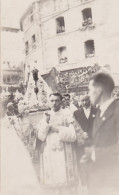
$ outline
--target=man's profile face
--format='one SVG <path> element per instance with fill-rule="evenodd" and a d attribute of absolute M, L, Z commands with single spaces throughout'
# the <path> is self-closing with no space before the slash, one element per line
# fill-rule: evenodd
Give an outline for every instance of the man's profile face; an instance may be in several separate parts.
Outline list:
<path fill-rule="evenodd" d="M 52 108 L 55 112 L 59 110 L 61 106 L 62 102 L 60 96 L 51 95 L 50 98 L 50 104 L 51 110 Z"/>
<path fill-rule="evenodd" d="M 89 92 L 90 100 L 93 105 L 95 105 L 99 103 L 101 94 L 100 87 L 98 87 L 94 85 L 94 81 L 92 79 L 89 83 Z"/>
<path fill-rule="evenodd" d="M 87 108 L 90 106 L 90 100 L 88 96 L 86 95 L 82 95 L 80 98 L 80 100 L 82 107 Z"/>
<path fill-rule="evenodd" d="M 65 97 L 62 97 L 62 108 L 65 108 Z"/>

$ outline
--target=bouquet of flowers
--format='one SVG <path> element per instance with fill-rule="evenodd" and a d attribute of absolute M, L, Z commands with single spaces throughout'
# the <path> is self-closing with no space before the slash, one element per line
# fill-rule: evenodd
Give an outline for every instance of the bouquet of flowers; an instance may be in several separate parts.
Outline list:
<path fill-rule="evenodd" d="M 19 112 L 22 116 L 30 114 L 29 113 L 29 107 L 27 103 L 23 100 L 20 100 L 18 104 L 18 110 Z"/>
<path fill-rule="evenodd" d="M 18 90 L 17 90 L 14 95 L 15 95 L 14 99 L 15 101 L 19 101 L 23 99 L 23 97 L 22 93 L 19 93 Z"/>

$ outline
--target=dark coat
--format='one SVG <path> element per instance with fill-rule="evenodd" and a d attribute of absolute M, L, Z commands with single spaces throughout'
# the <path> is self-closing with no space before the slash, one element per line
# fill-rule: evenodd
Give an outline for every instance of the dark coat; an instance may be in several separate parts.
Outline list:
<path fill-rule="evenodd" d="M 103 192 L 106 188 L 111 190 L 113 189 L 119 192 L 119 146 L 118 142 L 119 138 L 119 102 L 115 101 L 111 103 L 111 104 L 105 112 L 102 117 L 99 117 L 99 114 L 97 113 L 94 123 L 93 130 L 93 142 L 95 149 L 95 151 L 96 161 L 91 163 L 90 162 L 89 169 L 90 167 L 89 182 L 90 195 L 96 194 L 98 195 L 98 192 Z"/>
<path fill-rule="evenodd" d="M 118 140 L 119 124 L 119 102 L 115 101 L 111 103 L 111 104 L 105 112 L 101 118 L 97 115 L 99 114 L 97 113 L 94 123 L 93 128 L 93 135 L 94 145 L 97 147 L 105 147 L 110 146 L 116 144 Z"/>
<path fill-rule="evenodd" d="M 92 143 L 92 132 L 93 122 L 95 118 L 97 110 L 95 107 L 91 107 L 91 111 L 88 120 L 87 117 L 85 115 L 83 108 L 82 107 L 78 109 L 78 110 L 74 112 L 74 116 L 76 120 L 81 127 L 86 133 L 87 131 L 88 137 L 88 138 L 83 145 L 78 145 L 78 144 L 77 142 L 76 148 L 76 152 L 78 163 L 78 167 L 81 180 L 81 184 L 83 185 L 87 185 L 87 173 L 85 168 L 85 164 L 79 163 L 81 158 L 84 154 L 84 150 L 85 146 L 90 146 Z"/>
<path fill-rule="evenodd" d="M 77 121 L 83 130 L 88 133 L 89 138 L 93 137 L 92 136 L 92 132 L 93 122 L 95 118 L 97 110 L 95 107 L 91 107 L 91 110 L 89 118 L 87 119 L 84 112 L 83 108 L 82 107 L 80 108 L 76 111 L 74 112 L 74 116 Z"/>

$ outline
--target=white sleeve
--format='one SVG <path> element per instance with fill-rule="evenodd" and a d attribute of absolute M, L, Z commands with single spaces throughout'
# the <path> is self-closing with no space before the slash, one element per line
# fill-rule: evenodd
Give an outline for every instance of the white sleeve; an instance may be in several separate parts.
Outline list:
<path fill-rule="evenodd" d="M 76 139 L 76 134 L 73 124 L 70 124 L 69 127 L 67 127 L 61 126 L 59 129 L 59 133 L 60 141 L 67 142 L 74 142 Z"/>
<path fill-rule="evenodd" d="M 37 131 L 38 129 L 38 138 L 42 141 L 44 141 L 47 136 L 48 133 L 50 129 L 50 125 L 45 121 L 47 120 L 42 119 L 42 120 L 38 126 Z"/>

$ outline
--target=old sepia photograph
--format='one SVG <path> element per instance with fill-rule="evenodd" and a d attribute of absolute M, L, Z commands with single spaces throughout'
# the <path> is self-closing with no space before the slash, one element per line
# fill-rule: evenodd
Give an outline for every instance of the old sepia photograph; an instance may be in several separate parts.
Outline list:
<path fill-rule="evenodd" d="M 3 195 L 119 195 L 119 0 L 1 0 L 1 28 L 0 86 L 0 174 L 0 194 Z"/>

